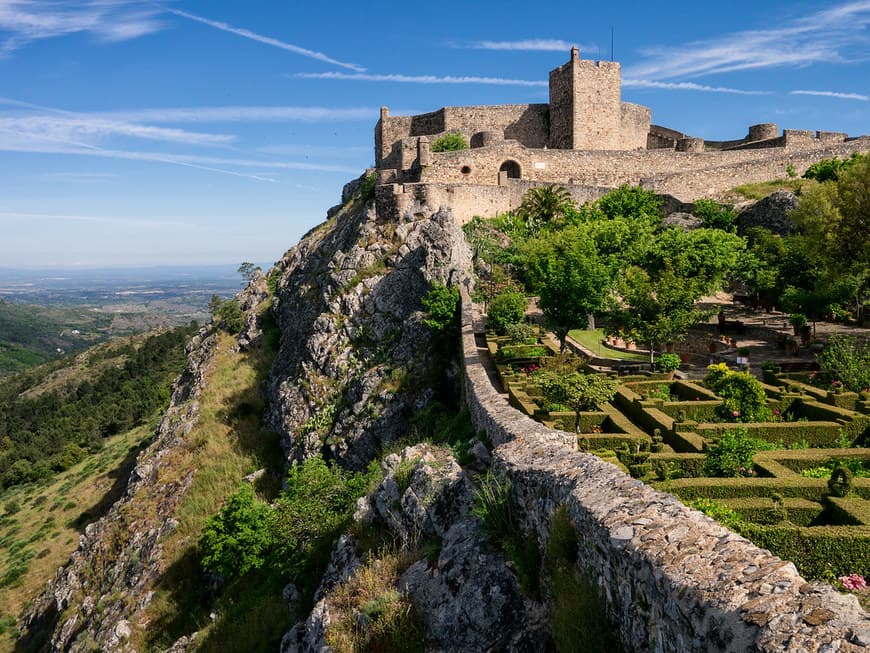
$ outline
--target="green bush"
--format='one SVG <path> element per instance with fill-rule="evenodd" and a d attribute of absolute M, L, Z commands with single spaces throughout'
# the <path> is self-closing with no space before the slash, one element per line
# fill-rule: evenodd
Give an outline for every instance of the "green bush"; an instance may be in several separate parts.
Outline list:
<path fill-rule="evenodd" d="M 449 287 L 442 284 L 435 284 L 431 289 L 420 301 L 427 312 L 427 316 L 424 320 L 425 325 L 437 332 L 458 332 L 459 306 L 459 290 L 455 287 Z"/>
<path fill-rule="evenodd" d="M 261 567 L 266 560 L 268 550 L 271 545 L 271 536 L 268 520 L 270 510 L 268 505 L 257 500 L 252 487 L 246 484 L 228 498 L 220 513 L 207 521 L 200 537 L 199 544 L 202 553 L 201 564 L 205 570 L 230 578 L 242 575 L 250 570 Z"/>
<path fill-rule="evenodd" d="M 430 148 L 430 152 L 436 152 L 457 151 L 464 150 L 469 148 L 469 144 L 461 133 L 457 132 L 452 132 L 440 137 L 431 143 Z"/>
<path fill-rule="evenodd" d="M 741 522 L 742 518 L 739 513 L 708 498 L 697 498 L 689 506 L 702 512 L 730 529 L 736 529 Z"/>
<path fill-rule="evenodd" d="M 523 321 L 527 304 L 527 300 L 523 294 L 515 291 L 505 291 L 495 296 L 490 302 L 487 312 L 487 326 L 499 335 L 505 335 L 509 326 Z"/>
<path fill-rule="evenodd" d="M 769 411 L 767 407 L 766 394 L 762 385 L 756 378 L 747 372 L 734 372 L 728 369 L 722 370 L 723 364 L 708 366 L 709 371 L 704 380 L 705 384 L 719 396 L 723 401 L 720 411 L 720 416 L 730 421 L 753 422 L 767 419 Z"/>
<path fill-rule="evenodd" d="M 361 198 L 365 203 L 371 200 L 375 197 L 376 177 L 375 173 L 371 173 L 363 179 L 359 187 L 359 193 Z"/>
<path fill-rule="evenodd" d="M 655 359 L 655 366 L 658 371 L 663 372 L 672 372 L 679 369 L 681 361 L 679 355 L 671 353 L 661 353 Z"/>
<path fill-rule="evenodd" d="M 521 322 L 509 325 L 506 329 L 506 334 L 509 341 L 513 344 L 534 344 L 537 340 L 537 330 L 533 325 Z"/>
<path fill-rule="evenodd" d="M 842 335 L 832 335 L 827 346 L 818 356 L 821 373 L 841 382 L 849 390 L 858 392 L 870 389 L 870 343 L 859 340 L 852 336 Z"/>
<path fill-rule="evenodd" d="M 704 228 L 713 228 L 731 232 L 735 231 L 737 214 L 730 205 L 722 205 L 713 200 L 704 199 L 695 201 L 692 213 L 701 220 L 701 226 Z"/>
<path fill-rule="evenodd" d="M 222 329 L 231 334 L 239 334 L 245 326 L 245 318 L 240 305 L 237 299 L 233 298 L 226 300 L 221 300 L 218 295 L 213 295 L 208 306 L 213 318 L 213 322 L 218 328 Z"/>
<path fill-rule="evenodd" d="M 706 453 L 704 465 L 704 472 L 707 476 L 720 477 L 730 477 L 749 476 L 753 474 L 753 458 L 759 449 L 765 448 L 767 443 L 748 436 L 745 428 L 723 431 L 717 443 L 711 446 Z"/>

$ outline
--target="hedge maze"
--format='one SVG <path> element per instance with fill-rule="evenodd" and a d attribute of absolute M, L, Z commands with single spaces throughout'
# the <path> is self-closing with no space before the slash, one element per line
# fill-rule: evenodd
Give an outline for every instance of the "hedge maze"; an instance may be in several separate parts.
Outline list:
<path fill-rule="evenodd" d="M 665 374 L 622 376 L 613 400 L 579 416 L 578 448 L 606 459 L 638 478 L 712 515 L 757 544 L 794 563 L 805 577 L 831 581 L 851 573 L 870 574 L 870 448 L 870 396 L 866 393 L 834 392 L 812 386 L 805 375 L 766 373 L 762 385 L 770 421 L 723 422 L 723 399 L 698 381 L 672 380 Z M 552 428 L 573 431 L 576 415 L 571 409 L 548 402 L 536 385 L 534 372 L 557 353 L 545 345 L 509 348 L 505 339 L 488 335 L 488 345 L 511 405 Z M 709 457 L 727 437 L 752 444 L 749 461 L 729 477 L 709 474 Z"/>

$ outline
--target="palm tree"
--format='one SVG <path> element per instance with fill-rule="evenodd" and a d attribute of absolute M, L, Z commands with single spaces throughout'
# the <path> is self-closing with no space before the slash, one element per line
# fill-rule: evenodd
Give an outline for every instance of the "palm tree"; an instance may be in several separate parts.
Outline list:
<path fill-rule="evenodd" d="M 535 187 L 526 192 L 517 212 L 526 222 L 530 235 L 535 236 L 540 230 L 543 225 L 564 217 L 567 211 L 574 208 L 574 203 L 567 188 L 551 184 L 545 186 Z"/>

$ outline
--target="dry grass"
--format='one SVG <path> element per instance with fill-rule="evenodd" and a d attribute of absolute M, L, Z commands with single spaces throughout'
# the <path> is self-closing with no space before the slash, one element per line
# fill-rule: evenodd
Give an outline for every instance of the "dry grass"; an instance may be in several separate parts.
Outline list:
<path fill-rule="evenodd" d="M 744 199 L 759 200 L 778 190 L 787 190 L 795 193 L 799 193 L 817 184 L 816 180 L 811 180 L 799 178 L 791 178 L 746 184 L 736 187 L 729 193 L 729 197 L 733 195 L 732 199 L 739 201 Z"/>
<path fill-rule="evenodd" d="M 17 562 L 30 558 L 24 574 L 16 581 L 0 589 L 0 618 L 18 615 L 27 603 L 43 589 L 45 584 L 67 560 L 78 544 L 79 536 L 85 525 L 99 516 L 98 506 L 121 485 L 125 487 L 127 474 L 122 470 L 131 462 L 136 451 L 151 435 L 154 426 L 144 425 L 107 440 L 103 449 L 68 470 L 53 477 L 52 482 L 44 486 L 31 485 L 13 488 L 0 495 L 0 508 L 14 501 L 21 507 L 19 511 L 0 520 L 0 578 L 10 572 Z M 13 650 L 15 629 L 10 628 L 0 636 L 0 652 Z"/>
<path fill-rule="evenodd" d="M 409 600 L 396 590 L 399 577 L 415 558 L 415 554 L 407 552 L 384 554 L 369 562 L 352 577 L 334 590 L 329 599 L 331 620 L 326 632 L 326 643 L 337 653 L 356 653 L 362 651 L 388 651 L 399 653 L 425 650 L 425 628 Z"/>
<path fill-rule="evenodd" d="M 159 479 L 161 483 L 177 480 L 192 470 L 196 471 L 191 487 L 181 502 L 175 517 L 180 522 L 177 530 L 164 540 L 161 567 L 163 574 L 152 589 L 155 593 L 147 611 L 149 632 L 134 632 L 132 641 L 140 651 L 162 646 L 180 635 L 199 630 L 200 642 L 208 643 L 211 630 L 223 637 L 235 637 L 246 629 L 242 622 L 228 632 L 227 624 L 209 620 L 199 581 L 197 541 L 206 520 L 218 512 L 226 497 L 237 490 L 244 476 L 260 468 L 280 469 L 281 459 L 277 435 L 262 428 L 263 403 L 260 390 L 274 353 L 267 348 L 244 353 L 232 352 L 233 339 L 225 334 L 220 334 L 216 354 L 200 399 L 200 416 L 182 448 L 172 452 L 170 464 L 164 466 Z M 266 600 L 264 610 L 273 612 L 273 602 Z M 279 620 L 272 620 L 272 628 L 284 628 Z M 247 620 L 258 618 L 256 605 Z M 252 636 L 262 635 L 264 630 L 258 629 Z"/>

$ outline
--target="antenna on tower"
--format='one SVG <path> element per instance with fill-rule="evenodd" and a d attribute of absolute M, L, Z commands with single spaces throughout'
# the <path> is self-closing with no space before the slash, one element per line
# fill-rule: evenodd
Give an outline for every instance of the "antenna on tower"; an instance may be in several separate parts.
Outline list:
<path fill-rule="evenodd" d="M 612 25 L 611 28 L 611 56 L 610 58 L 611 62 L 614 61 L 614 29 Z"/>

